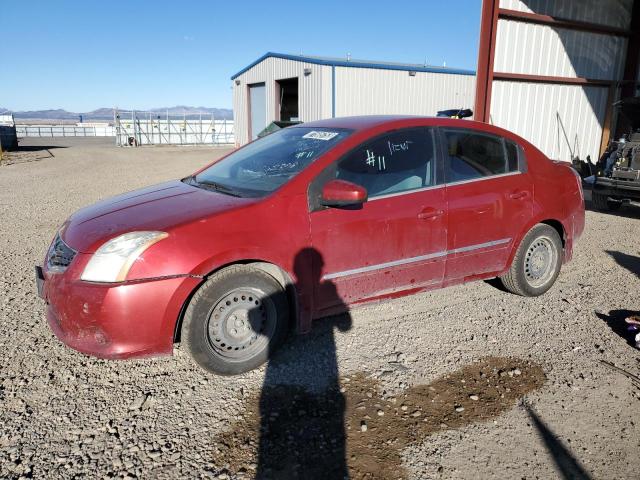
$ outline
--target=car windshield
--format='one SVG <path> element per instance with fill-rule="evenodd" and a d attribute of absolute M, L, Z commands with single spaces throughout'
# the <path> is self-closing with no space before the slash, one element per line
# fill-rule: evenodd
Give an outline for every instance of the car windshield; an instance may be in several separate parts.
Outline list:
<path fill-rule="evenodd" d="M 295 127 L 284 129 L 257 140 L 231 154 L 195 176 L 184 180 L 195 186 L 212 189 L 226 194 L 245 197 L 261 197 L 273 192 L 309 165 L 317 158 L 350 134 L 349 130 L 341 129 Z"/>

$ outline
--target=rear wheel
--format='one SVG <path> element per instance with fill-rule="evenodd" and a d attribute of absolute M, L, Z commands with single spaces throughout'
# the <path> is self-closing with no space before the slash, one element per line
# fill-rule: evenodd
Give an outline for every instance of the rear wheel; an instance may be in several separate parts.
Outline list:
<path fill-rule="evenodd" d="M 182 330 L 182 340 L 193 359 L 202 367 L 211 372 L 223 375 L 234 375 L 251 370 L 265 363 L 284 339 L 288 330 L 289 314 L 288 304 L 284 289 L 274 278 L 262 271 L 248 266 L 239 265 L 227 268 L 215 274 L 200 287 L 191 300 L 185 314 Z"/>
<path fill-rule="evenodd" d="M 504 275 L 500 279 L 504 287 L 512 293 L 524 296 L 538 296 L 549 290 L 556 280 L 560 272 L 563 250 L 562 243 L 557 231 L 549 225 L 543 224 L 537 224 L 526 234 L 518 248 L 509 271 Z"/>
<path fill-rule="evenodd" d="M 622 205 L 622 201 L 610 200 L 607 195 L 606 195 L 593 191 L 592 194 L 592 202 L 595 208 L 601 211 L 615 211 L 619 210 Z"/>

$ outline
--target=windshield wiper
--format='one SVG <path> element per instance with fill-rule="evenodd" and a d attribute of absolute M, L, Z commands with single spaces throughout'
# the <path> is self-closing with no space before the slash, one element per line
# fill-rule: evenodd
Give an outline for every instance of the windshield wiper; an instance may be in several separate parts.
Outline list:
<path fill-rule="evenodd" d="M 242 195 L 237 191 L 225 185 L 216 182 L 210 181 L 200 181 L 196 180 L 195 176 L 191 176 L 184 179 L 185 182 L 191 185 L 205 189 L 216 191 L 225 194 L 236 197 L 242 197 Z"/>

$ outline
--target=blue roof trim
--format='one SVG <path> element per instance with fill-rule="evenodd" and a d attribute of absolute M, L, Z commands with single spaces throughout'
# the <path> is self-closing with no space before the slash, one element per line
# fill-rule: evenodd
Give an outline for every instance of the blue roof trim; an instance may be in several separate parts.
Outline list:
<path fill-rule="evenodd" d="M 238 72 L 231 77 L 232 81 L 256 65 L 269 58 L 278 58 L 320 65 L 335 66 L 358 68 L 366 68 L 390 70 L 425 72 L 475 76 L 477 71 L 444 67 L 422 66 L 418 64 L 408 64 L 353 60 L 350 61 L 332 58 L 296 55 L 284 54 L 272 52 L 267 53 Z"/>

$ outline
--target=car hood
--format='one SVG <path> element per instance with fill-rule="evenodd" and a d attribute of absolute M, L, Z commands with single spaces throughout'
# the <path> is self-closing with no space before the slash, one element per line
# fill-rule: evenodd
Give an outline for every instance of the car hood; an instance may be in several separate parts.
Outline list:
<path fill-rule="evenodd" d="M 112 197 L 80 210 L 71 216 L 63 227 L 63 239 L 71 248 L 84 253 L 92 253 L 107 240 L 127 232 L 146 230 L 168 231 L 178 226 L 233 209 L 255 203 L 256 199 L 235 197 L 198 188 L 179 181 L 171 181 Z"/>

